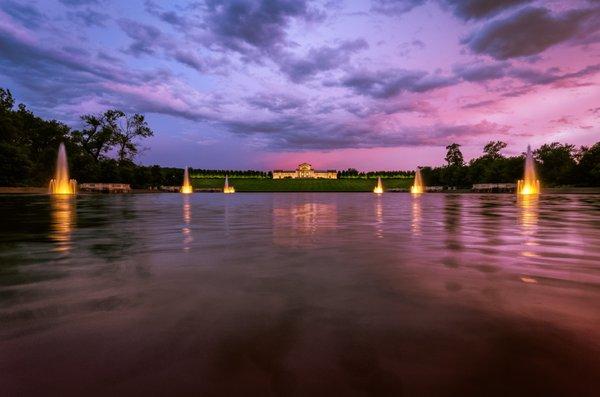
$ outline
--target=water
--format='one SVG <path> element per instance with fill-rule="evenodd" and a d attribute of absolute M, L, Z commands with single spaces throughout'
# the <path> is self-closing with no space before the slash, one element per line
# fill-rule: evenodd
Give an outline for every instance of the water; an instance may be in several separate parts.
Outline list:
<path fill-rule="evenodd" d="M 600 382 L 600 195 L 550 195 L 534 196 L 458 194 L 281 194 L 194 194 L 84 195 L 78 197 L 0 196 L 0 385 L 3 395 L 53 394 L 58 395 L 200 394 L 205 395 L 455 395 L 597 395 Z"/>

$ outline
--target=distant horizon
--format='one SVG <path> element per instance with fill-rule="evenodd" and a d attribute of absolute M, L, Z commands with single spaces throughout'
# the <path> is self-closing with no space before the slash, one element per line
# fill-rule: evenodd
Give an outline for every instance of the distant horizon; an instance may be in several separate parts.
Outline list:
<path fill-rule="evenodd" d="M 149 149 L 136 158 L 140 164 L 182 168 L 274 170 L 289 169 L 306 160 L 318 169 L 407 170 L 444 164 L 445 145 L 459 142 L 466 161 L 479 156 L 486 141 L 507 141 L 506 156 L 522 154 L 530 143 L 534 148 L 555 141 L 581 146 L 594 144 L 600 135 L 600 40 L 600 2 L 589 0 L 499 0 L 494 2 L 439 0 L 306 1 L 302 0 L 246 1 L 176 1 L 165 4 L 152 0 L 135 0 L 125 3 L 106 0 L 58 0 L 22 3 L 12 0 L 0 0 L 0 78 L 16 99 L 40 116 L 59 120 L 74 128 L 80 127 L 79 115 L 115 108 L 144 114 L 155 135 L 142 143 Z"/>

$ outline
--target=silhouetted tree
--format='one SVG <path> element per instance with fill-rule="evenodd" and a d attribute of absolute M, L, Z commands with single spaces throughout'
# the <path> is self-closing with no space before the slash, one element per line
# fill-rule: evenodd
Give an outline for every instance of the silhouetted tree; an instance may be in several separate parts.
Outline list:
<path fill-rule="evenodd" d="M 543 145 L 533 152 L 538 164 L 538 168 L 543 182 L 547 185 L 566 185 L 575 183 L 575 172 L 576 164 L 574 155 L 576 151 L 574 145 L 568 144 L 562 144 L 558 142 Z"/>
<path fill-rule="evenodd" d="M 489 141 L 484 147 L 484 155 L 487 157 L 494 159 L 502 157 L 501 153 L 499 152 L 507 146 L 508 145 L 504 142 L 500 141 Z"/>
<path fill-rule="evenodd" d="M 445 159 L 448 165 L 453 166 L 461 166 L 464 164 L 464 160 L 463 155 L 460 149 L 461 144 L 453 143 L 447 146 L 446 145 L 447 153 Z"/>

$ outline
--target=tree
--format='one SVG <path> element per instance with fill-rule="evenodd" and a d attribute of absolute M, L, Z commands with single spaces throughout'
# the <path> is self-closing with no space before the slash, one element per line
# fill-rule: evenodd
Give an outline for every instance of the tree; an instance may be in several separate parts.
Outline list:
<path fill-rule="evenodd" d="M 598 142 L 582 153 L 577 167 L 581 176 L 581 182 L 589 186 L 600 186 L 600 142 Z"/>
<path fill-rule="evenodd" d="M 446 145 L 447 153 L 445 159 L 449 166 L 461 166 L 464 164 L 464 160 L 463 155 L 460 149 L 461 144 L 453 143 L 447 146 Z"/>
<path fill-rule="evenodd" d="M 143 115 L 139 114 L 128 115 L 120 110 L 113 109 L 105 111 L 102 115 L 85 115 L 81 117 L 86 126 L 80 131 L 74 131 L 72 135 L 75 142 L 96 161 L 101 160 L 105 154 L 115 147 L 117 150 L 117 157 L 119 161 L 132 161 L 139 152 L 137 139 L 153 136 L 153 132 L 149 127 Z"/>
<path fill-rule="evenodd" d="M 143 115 L 137 113 L 131 116 L 119 111 L 118 112 L 118 121 L 114 139 L 118 149 L 117 153 L 119 161 L 123 161 L 127 160 L 132 161 L 139 152 L 138 142 L 136 142 L 138 138 L 145 138 L 155 135 L 149 127 Z"/>
<path fill-rule="evenodd" d="M 574 184 L 575 170 L 576 164 L 574 155 L 575 153 L 575 146 L 570 144 L 562 144 L 557 141 L 552 143 L 543 145 L 538 149 L 534 151 L 534 155 L 539 164 L 539 169 L 542 181 L 549 185 L 563 185 Z"/>
<path fill-rule="evenodd" d="M 508 145 L 504 142 L 500 141 L 489 141 L 484 147 L 484 156 L 489 157 L 487 158 L 495 159 L 503 157 L 500 153 L 500 151 L 506 147 Z"/>
<path fill-rule="evenodd" d="M 0 88 L 0 112 L 4 113 L 5 112 L 11 111 L 14 105 L 14 100 L 12 96 L 12 93 L 7 88 L 7 90 Z"/>
<path fill-rule="evenodd" d="M 117 110 L 109 110 L 99 115 L 84 115 L 80 117 L 85 122 L 85 127 L 80 131 L 73 131 L 72 136 L 74 141 L 97 162 L 103 157 L 105 153 L 109 152 L 116 142 L 117 120 L 121 116 L 122 112 Z"/>

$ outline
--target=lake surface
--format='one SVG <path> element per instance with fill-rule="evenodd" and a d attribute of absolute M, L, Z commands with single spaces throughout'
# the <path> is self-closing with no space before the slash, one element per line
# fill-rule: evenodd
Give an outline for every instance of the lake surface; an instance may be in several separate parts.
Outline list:
<path fill-rule="evenodd" d="M 545 395 L 598 395 L 600 388 L 600 195 L 547 195 L 522 200 L 512 195 L 426 194 L 416 198 L 408 194 L 283 193 L 279 194 L 193 194 L 82 195 L 76 198 L 0 195 L 0 390 L 2 395 L 297 395 Z"/>

